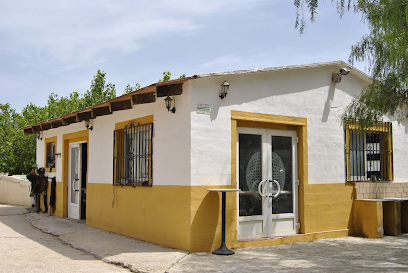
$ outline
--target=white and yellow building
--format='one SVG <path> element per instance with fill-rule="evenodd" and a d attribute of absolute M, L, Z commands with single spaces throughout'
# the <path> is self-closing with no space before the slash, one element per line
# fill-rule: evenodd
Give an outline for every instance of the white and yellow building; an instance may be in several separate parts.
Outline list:
<path fill-rule="evenodd" d="M 356 197 L 355 186 L 349 181 L 377 179 L 391 183 L 408 181 L 406 162 L 408 151 L 407 128 L 391 119 L 386 129 L 377 130 L 387 134 L 387 139 L 373 144 L 363 137 L 364 145 L 386 145 L 386 159 L 380 159 L 378 173 L 368 173 L 367 168 L 362 174 L 352 170 L 357 163 L 352 150 L 357 140 L 350 137 L 350 127 L 346 129 L 341 125 L 339 117 L 352 98 L 360 93 L 370 80 L 368 76 L 343 62 L 334 62 L 195 75 L 188 78 L 153 84 L 142 89 L 67 115 L 28 126 L 23 129 L 26 134 L 37 133 L 37 165 L 46 168 L 48 177 L 56 177 L 56 216 L 85 220 L 88 225 L 162 245 L 193 252 L 214 250 L 219 247 L 221 239 L 221 194 L 207 189 L 241 189 L 226 194 L 226 244 L 231 248 L 267 245 L 354 234 L 353 217 L 353 202 Z M 220 99 L 221 85 L 229 82 L 229 91 L 225 98 Z M 352 71 L 347 75 L 338 75 L 341 67 Z M 167 97 L 172 99 L 170 109 L 164 106 Z M 366 155 L 361 162 L 368 165 Z"/>

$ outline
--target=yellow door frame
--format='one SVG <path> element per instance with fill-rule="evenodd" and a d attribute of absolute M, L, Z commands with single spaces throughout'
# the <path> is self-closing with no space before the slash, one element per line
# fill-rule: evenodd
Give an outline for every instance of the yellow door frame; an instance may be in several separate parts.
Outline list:
<path fill-rule="evenodd" d="M 89 167 L 89 130 L 84 130 L 80 131 L 66 134 L 63 135 L 63 147 L 62 156 L 63 160 L 62 167 L 62 186 L 63 208 L 63 213 L 62 217 L 68 217 L 68 182 L 69 160 L 69 144 L 76 142 L 84 141 L 88 142 L 87 149 L 87 156 L 88 158 L 87 163 L 87 167 Z M 88 184 L 88 172 L 87 170 L 86 180 Z"/>
<path fill-rule="evenodd" d="M 296 130 L 299 140 L 297 148 L 298 174 L 299 183 L 298 194 L 298 214 L 300 226 L 300 234 L 305 233 L 304 204 L 304 193 L 305 187 L 308 183 L 308 157 L 307 134 L 307 118 L 295 117 L 245 112 L 232 110 L 231 113 L 231 184 L 232 188 L 236 188 L 237 175 L 236 171 L 237 157 L 237 127 L 260 128 L 283 130 Z M 233 233 L 233 241 L 237 241 L 236 227 L 229 230 L 236 230 Z M 238 214 L 236 206 L 232 206 L 235 207 L 234 215 Z M 236 205 L 236 196 L 234 201 Z"/>

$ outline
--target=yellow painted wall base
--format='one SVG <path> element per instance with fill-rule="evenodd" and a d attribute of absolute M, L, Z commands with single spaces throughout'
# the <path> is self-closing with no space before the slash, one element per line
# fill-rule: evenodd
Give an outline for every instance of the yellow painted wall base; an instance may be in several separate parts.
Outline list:
<path fill-rule="evenodd" d="M 383 209 L 381 201 L 371 200 L 355 200 L 353 208 L 353 224 L 356 235 L 368 238 L 383 238 Z"/>
<path fill-rule="evenodd" d="M 245 248 L 254 247 L 271 246 L 292 243 L 310 241 L 318 239 L 322 239 L 339 237 L 351 235 L 355 231 L 347 229 L 339 230 L 321 232 L 310 233 L 304 234 L 299 234 L 291 236 L 281 237 L 277 237 L 254 240 L 239 241 L 232 244 L 232 248 Z"/>
<path fill-rule="evenodd" d="M 87 191 L 86 224 L 95 227 L 158 244 L 189 251 L 190 249 L 190 187 L 173 186 L 131 187 L 121 187 L 110 184 L 104 184 L 88 183 Z"/>
<path fill-rule="evenodd" d="M 223 186 L 216 187 L 202 186 L 193 187 L 183 186 L 124 187 L 112 186 L 114 185 L 89 183 L 87 191 L 87 224 L 95 227 L 151 242 L 192 252 L 211 251 L 219 248 L 221 241 L 221 193 L 206 191 L 210 188 L 227 188 Z M 288 243 L 343 236 L 350 234 L 350 223 L 352 208 L 352 188 L 344 184 L 335 184 L 333 185 L 308 185 L 304 190 L 313 197 L 305 200 L 306 207 L 304 211 L 305 220 L 310 226 L 305 230 L 320 229 L 300 235 L 247 242 L 237 242 L 237 228 L 236 193 L 227 193 L 226 216 L 226 243 L 228 247 L 245 247 Z"/>
<path fill-rule="evenodd" d="M 218 249 L 221 243 L 221 236 L 222 210 L 221 206 L 222 202 L 222 194 L 218 192 L 208 192 L 207 189 L 232 188 L 231 186 L 220 186 L 216 187 L 212 186 L 197 186 L 195 187 L 191 187 L 191 243 L 190 252 L 198 252 L 209 251 Z M 226 194 L 226 243 L 229 248 L 237 239 L 236 226 L 237 228 L 236 192 L 230 192 Z"/>
<path fill-rule="evenodd" d="M 88 183 L 87 194 L 86 223 L 91 226 L 162 245 L 184 250 L 191 252 L 210 251 L 218 248 L 221 242 L 221 194 L 214 192 L 208 192 L 207 189 L 216 187 L 163 186 L 143 187 L 121 187 L 105 184 Z M 229 235 L 227 243 L 230 247 L 231 241 L 236 240 L 236 195 L 232 193 L 228 197 L 227 213 L 228 217 L 227 224 L 227 231 Z"/>
<path fill-rule="evenodd" d="M 354 185 L 347 183 L 337 184 L 310 184 L 304 185 L 303 196 L 298 197 L 304 199 L 304 206 L 299 208 L 303 215 L 303 222 L 300 222 L 301 226 L 300 233 L 304 234 L 337 230 L 349 229 L 353 228 L 352 213 L 354 194 Z"/>
<path fill-rule="evenodd" d="M 193 252 L 217 250 L 221 242 L 221 193 L 206 191 L 210 188 L 227 188 L 223 186 L 216 187 L 202 186 L 175 186 L 131 187 L 115 187 L 110 184 L 104 184 L 88 183 L 87 192 L 86 223 L 91 226 L 158 244 Z M 306 195 L 304 213 L 304 222 L 300 225 L 310 225 L 303 229 L 313 231 L 293 236 L 267 239 L 245 242 L 237 242 L 236 227 L 237 229 L 236 193 L 227 193 L 227 200 L 226 245 L 231 248 L 271 245 L 305 241 L 323 238 L 329 238 L 349 235 L 352 228 L 350 224 L 352 205 L 352 188 L 344 184 L 333 184 L 331 185 L 308 185 L 304 187 Z M 64 209 L 68 204 L 63 205 L 64 183 L 56 182 L 56 208 L 54 215 L 64 217 Z M 50 184 L 48 190 L 48 204 L 50 195 Z"/>

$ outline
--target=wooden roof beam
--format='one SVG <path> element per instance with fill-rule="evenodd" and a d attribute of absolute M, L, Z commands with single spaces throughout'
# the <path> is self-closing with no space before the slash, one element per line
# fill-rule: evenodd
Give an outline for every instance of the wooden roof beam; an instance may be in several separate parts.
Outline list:
<path fill-rule="evenodd" d="M 93 118 L 92 116 L 92 112 L 90 111 L 85 112 L 77 113 L 76 118 L 77 116 L 77 122 L 80 122 L 84 120 L 89 120 Z"/>
<path fill-rule="evenodd" d="M 112 113 L 110 107 L 111 106 L 102 106 L 104 107 L 100 107 L 94 108 L 92 110 L 92 116 L 95 117 L 105 115 L 107 115 Z"/>
<path fill-rule="evenodd" d="M 41 130 L 41 125 L 39 124 L 35 125 L 33 125 L 32 128 L 33 133 L 36 133 L 41 131 L 42 129 Z"/>
<path fill-rule="evenodd" d="M 182 83 L 178 83 L 178 84 L 165 85 L 157 86 L 157 97 L 161 97 L 177 95 L 181 95 L 182 93 Z"/>
<path fill-rule="evenodd" d="M 77 119 L 77 117 L 75 116 L 70 116 L 72 117 L 64 118 L 62 119 L 63 125 L 69 125 L 69 124 L 78 122 Z"/>
<path fill-rule="evenodd" d="M 136 94 L 132 96 L 133 105 L 134 104 L 140 104 L 147 103 L 151 103 L 156 101 L 156 93 L 154 92 L 151 93 L 137 94 Z"/>
<path fill-rule="evenodd" d="M 41 131 L 47 130 L 51 128 L 51 123 L 47 122 L 42 123 L 40 124 L 41 128 Z"/>
<path fill-rule="evenodd" d="M 22 129 L 24 130 L 24 135 L 33 134 L 34 133 L 32 127 L 28 127 L 30 128 L 26 128 Z"/>
<path fill-rule="evenodd" d="M 64 126 L 62 119 L 59 119 L 51 121 L 51 127 L 53 128 L 57 128 L 61 126 Z"/>
<path fill-rule="evenodd" d="M 132 100 L 130 99 L 126 100 L 124 100 L 115 102 L 111 102 L 111 111 L 116 111 L 130 109 L 132 108 Z"/>

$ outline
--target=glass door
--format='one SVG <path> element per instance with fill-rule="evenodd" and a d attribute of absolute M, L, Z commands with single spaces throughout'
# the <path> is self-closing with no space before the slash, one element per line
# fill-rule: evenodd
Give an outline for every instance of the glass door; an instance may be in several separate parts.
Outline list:
<path fill-rule="evenodd" d="M 82 183 L 81 176 L 82 172 L 81 167 L 82 167 L 81 162 L 81 151 L 79 142 L 78 143 L 70 144 L 69 153 L 69 167 L 68 190 L 68 217 L 75 219 L 80 219 L 81 193 Z"/>
<path fill-rule="evenodd" d="M 239 189 L 238 208 L 238 240 L 295 234 L 297 231 L 296 227 L 297 217 L 297 185 L 296 181 L 297 175 L 296 153 L 297 139 L 295 131 L 287 131 L 263 129 L 242 128 L 238 128 L 238 141 L 237 145 L 238 157 L 237 175 Z"/>

